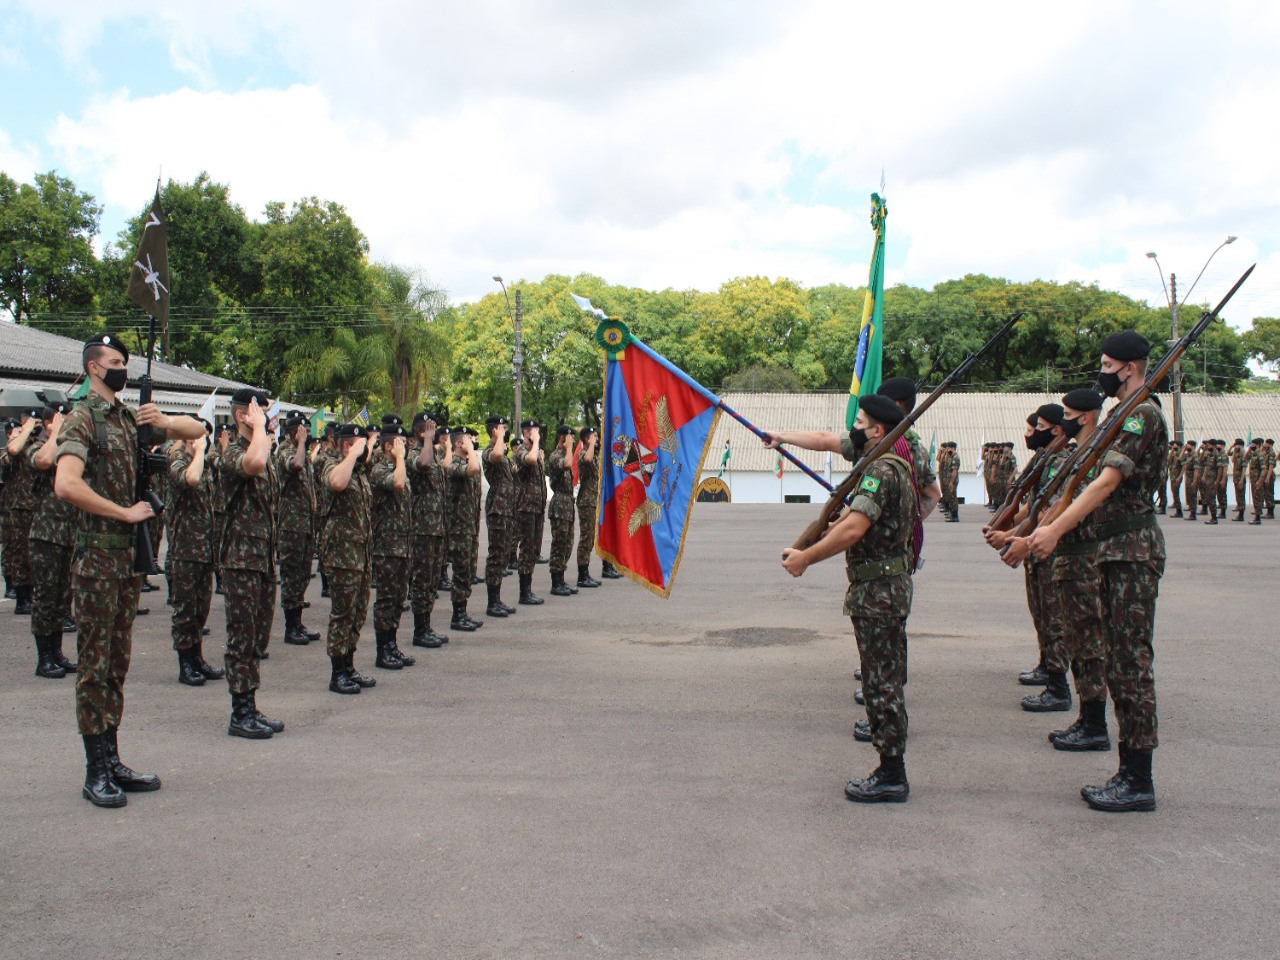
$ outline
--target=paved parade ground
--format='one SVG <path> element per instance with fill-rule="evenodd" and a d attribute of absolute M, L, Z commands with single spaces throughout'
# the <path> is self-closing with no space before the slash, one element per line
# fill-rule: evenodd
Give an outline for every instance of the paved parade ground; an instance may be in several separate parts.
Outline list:
<path fill-rule="evenodd" d="M 831 559 L 795 582 L 780 569 L 778 554 L 816 514 L 817 505 L 745 506 L 698 504 L 672 599 L 664 601 L 625 580 L 529 609 L 435 650 L 413 649 L 419 664 L 397 673 L 373 669 L 373 621 L 366 624 L 356 662 L 379 683 L 357 697 L 330 694 L 324 645 L 284 646 L 280 613 L 258 705 L 288 729 L 263 743 L 227 737 L 226 683 L 180 687 L 162 592 L 143 596 L 153 615 L 138 621 L 120 741 L 125 762 L 164 779 L 160 793 L 132 794 L 123 810 L 96 809 L 80 797 L 84 760 L 74 723 L 72 682 L 36 679 L 29 621 L 0 606 L 0 736 L 7 775 L 0 785 L 0 956 L 100 958 L 639 957 L 1272 957 L 1280 953 L 1280 697 L 1276 696 L 1280 524 L 1165 522 L 1170 558 L 1159 601 L 1156 640 L 1161 746 L 1154 757 L 1158 812 L 1115 816 L 1088 810 L 1077 791 L 1114 773 L 1117 754 L 1059 754 L 1044 737 L 1075 715 L 1024 713 L 1015 674 L 1036 661 L 1021 572 L 1005 569 L 978 537 L 985 511 L 965 506 L 959 525 L 931 518 L 910 622 L 909 804 L 863 807 L 844 800 L 843 783 L 877 765 L 871 746 L 853 742 L 855 645 L 842 609 L 844 564 Z M 306 624 L 322 631 L 328 607 L 313 579 Z M 220 653 L 224 617 L 217 597 L 205 653 Z M 546 596 L 547 566 L 537 567 L 534 589 Z M 480 586 L 470 613 L 484 610 Z"/>

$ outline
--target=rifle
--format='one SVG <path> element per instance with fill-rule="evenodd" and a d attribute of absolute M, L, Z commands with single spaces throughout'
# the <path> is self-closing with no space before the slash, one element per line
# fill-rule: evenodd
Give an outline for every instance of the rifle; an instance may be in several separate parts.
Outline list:
<path fill-rule="evenodd" d="M 164 504 L 150 487 L 150 478 L 153 473 L 168 470 L 168 458 L 151 452 L 150 447 L 154 442 L 153 431 L 150 425 L 139 425 L 137 429 L 138 445 L 138 460 L 136 490 L 136 500 L 149 502 L 158 520 L 164 509 Z M 150 535 L 150 520 L 144 520 L 135 525 L 135 552 L 134 571 L 145 576 L 158 572 Z M 151 370 L 156 332 L 156 320 L 152 314 L 149 328 L 146 370 L 139 382 L 139 406 L 152 402 L 152 388 Z"/>
<path fill-rule="evenodd" d="M 819 518 L 808 525 L 794 544 L 794 549 L 806 549 L 823 536 L 845 506 L 846 499 L 860 481 L 867 467 L 880 456 L 892 450 L 896 441 L 909 430 L 924 412 L 1010 332 L 1023 315 L 1024 311 L 1017 311 L 994 336 L 975 353 L 969 355 L 939 385 L 884 437 L 860 457 L 850 473 L 833 492 L 821 511 Z"/>
<path fill-rule="evenodd" d="M 1011 524 L 1027 494 L 1035 487 L 1050 457 L 1054 456 L 1067 445 L 1068 439 L 1064 434 L 1055 438 L 1050 445 L 1038 451 L 1011 488 L 1000 508 L 991 522 L 987 525 L 986 530 L 1003 531 Z"/>
<path fill-rule="evenodd" d="M 1168 352 L 1147 376 L 1142 385 L 1116 407 L 1085 444 L 1081 445 L 1063 464 L 1055 476 L 1033 501 L 1024 520 L 1013 532 L 1013 537 L 1025 537 L 1039 526 L 1051 522 L 1063 513 L 1074 499 L 1085 477 L 1094 469 L 1102 455 L 1118 435 L 1126 420 L 1141 403 L 1145 402 L 1159 382 L 1164 379 L 1186 351 L 1200 338 L 1227 303 L 1253 272 L 1256 263 L 1248 268 L 1212 311 L 1204 311 L 1197 322 Z M 1047 506 L 1061 490 L 1061 495 L 1051 508 Z M 1008 551 L 1008 544 L 1001 553 Z"/>

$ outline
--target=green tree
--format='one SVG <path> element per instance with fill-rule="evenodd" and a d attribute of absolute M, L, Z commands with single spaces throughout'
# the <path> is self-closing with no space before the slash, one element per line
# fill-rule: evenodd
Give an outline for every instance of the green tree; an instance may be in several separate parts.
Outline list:
<path fill-rule="evenodd" d="M 1248 356 L 1257 360 L 1265 367 L 1273 372 L 1280 370 L 1280 318 L 1268 317 L 1255 317 L 1252 322 L 1251 328 L 1242 335 L 1242 346 Z"/>
<path fill-rule="evenodd" d="M 387 392 L 389 381 L 384 344 L 376 337 L 362 337 L 349 327 L 337 326 L 328 331 L 313 331 L 290 347 L 284 357 L 287 367 L 281 386 L 286 394 L 298 402 L 314 406 L 326 405 L 338 411 L 344 423 L 356 411 L 380 393 Z"/>
<path fill-rule="evenodd" d="M 438 319 L 448 305 L 447 292 L 433 286 L 423 277 L 404 268 L 388 264 L 374 264 L 369 271 L 374 313 L 377 323 L 373 337 L 388 375 L 391 408 L 403 416 L 412 414 L 419 406 L 425 391 L 435 383 L 448 358 L 448 352 Z"/>

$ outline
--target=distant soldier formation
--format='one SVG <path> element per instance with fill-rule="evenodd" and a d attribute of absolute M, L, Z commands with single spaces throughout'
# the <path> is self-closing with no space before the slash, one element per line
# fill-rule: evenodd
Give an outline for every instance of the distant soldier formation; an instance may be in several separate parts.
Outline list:
<path fill-rule="evenodd" d="M 38 677 L 56 680 L 74 673 L 77 717 L 86 752 L 85 798 L 102 807 L 124 806 L 127 792 L 160 789 L 159 777 L 134 772 L 120 762 L 117 736 L 131 651 L 133 617 L 151 612 L 137 603 L 141 592 L 161 589 L 135 568 L 135 525 L 149 519 L 151 539 L 167 582 L 178 683 L 195 688 L 225 678 L 231 701 L 228 735 L 267 740 L 286 727 L 259 709 L 260 662 L 270 657 L 277 601 L 283 612 L 283 641 L 297 647 L 324 640 L 329 661 L 329 691 L 348 696 L 376 687 L 376 679 L 356 667 L 359 640 L 373 600 L 376 669 L 399 671 L 417 662 L 399 646 L 402 615 L 412 611 L 411 646 L 437 650 L 451 639 L 431 626 L 436 600 L 447 590 L 452 605 L 449 631 L 474 632 L 485 625 L 468 612 L 473 584 L 487 587 L 486 617 L 503 619 L 517 612 L 502 601 L 503 578 L 519 570 L 519 604 L 543 605 L 532 586 L 546 518 L 551 522 L 550 594 L 563 598 L 602 584 L 590 573 L 599 482 L 595 429 L 559 426 L 550 456 L 543 448 L 544 424 L 527 419 L 509 446 L 506 417 L 489 417 L 485 449 L 470 426 L 447 427 L 439 413 L 420 411 L 407 429 L 398 416 L 385 415 L 377 425 L 330 424 L 318 439 L 301 411 L 269 420 L 267 394 L 244 387 L 230 397 L 231 423 L 219 427 L 194 415 L 164 414 L 151 402 L 134 410 L 119 401 L 130 353 L 117 338 L 104 333 L 83 345 L 89 391 L 81 402 L 28 411 L 6 425 L 7 442 L 0 452 L 3 575 L 16 615 L 31 617 Z M 163 524 L 138 494 L 138 426 L 151 429 L 167 469 L 150 484 L 164 501 Z M 324 636 L 305 625 L 306 594 L 317 558 L 330 611 Z M 212 599 L 223 595 L 227 635 L 220 667 L 204 659 Z M 489 550 L 481 571 L 479 545 L 482 515 L 487 524 Z M 576 578 L 566 578 L 578 525 Z M 75 658 L 67 657 L 64 637 L 76 634 Z M 601 578 L 618 579 L 623 575 L 606 561 Z M 482 506 L 482 472 L 489 487 Z"/>

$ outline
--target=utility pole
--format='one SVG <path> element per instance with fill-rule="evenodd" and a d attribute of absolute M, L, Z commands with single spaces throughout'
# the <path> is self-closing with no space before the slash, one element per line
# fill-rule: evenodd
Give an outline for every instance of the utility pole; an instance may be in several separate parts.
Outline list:
<path fill-rule="evenodd" d="M 1184 442 L 1182 407 L 1182 376 L 1180 360 L 1173 365 L 1171 375 L 1172 411 L 1174 426 L 1174 439 L 1181 446 Z M 1178 314 L 1180 306 L 1177 295 L 1176 274 L 1170 273 L 1171 337 L 1173 344 L 1179 340 Z"/>
<path fill-rule="evenodd" d="M 514 381 L 514 429 L 518 431 L 522 418 L 522 377 L 523 355 L 522 332 L 522 292 L 517 288 L 515 294 L 513 369 Z"/>

